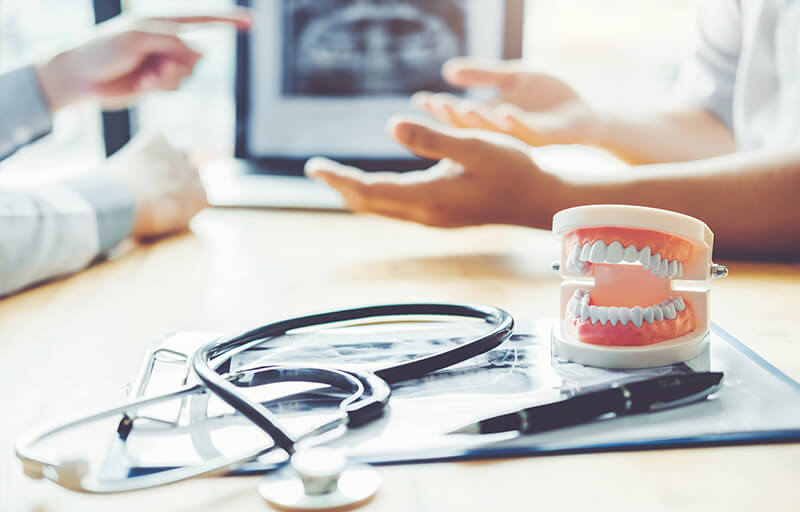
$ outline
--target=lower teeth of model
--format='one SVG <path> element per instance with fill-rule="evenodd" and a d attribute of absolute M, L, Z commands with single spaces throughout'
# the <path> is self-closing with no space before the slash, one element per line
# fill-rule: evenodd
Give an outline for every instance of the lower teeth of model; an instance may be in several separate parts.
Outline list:
<path fill-rule="evenodd" d="M 593 324 L 599 323 L 604 326 L 609 323 L 613 326 L 619 324 L 624 326 L 631 322 L 638 328 L 642 326 L 643 322 L 652 323 L 657 321 L 672 320 L 676 318 L 678 312 L 683 311 L 686 307 L 683 297 L 671 297 L 661 303 L 646 307 L 636 306 L 632 308 L 623 307 L 589 306 L 590 294 L 587 290 L 577 289 L 567 305 L 567 311 L 575 318 L 583 322 L 589 321 Z"/>

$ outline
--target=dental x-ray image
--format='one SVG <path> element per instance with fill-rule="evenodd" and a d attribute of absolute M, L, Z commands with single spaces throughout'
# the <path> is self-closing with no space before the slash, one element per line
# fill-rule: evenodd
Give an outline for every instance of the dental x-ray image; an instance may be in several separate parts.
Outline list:
<path fill-rule="evenodd" d="M 451 89 L 441 78 L 441 66 L 448 58 L 466 54 L 466 0 L 285 0 L 282 4 L 283 51 L 282 58 L 282 93 L 286 96 L 408 95 L 418 90 L 446 91 Z"/>

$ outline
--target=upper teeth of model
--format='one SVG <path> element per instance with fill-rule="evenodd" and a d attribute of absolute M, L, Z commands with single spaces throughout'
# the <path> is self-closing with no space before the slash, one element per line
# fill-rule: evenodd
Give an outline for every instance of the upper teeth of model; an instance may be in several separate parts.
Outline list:
<path fill-rule="evenodd" d="M 581 246 L 578 242 L 572 247 L 566 262 L 567 270 L 583 275 L 587 273 L 589 268 L 589 263 L 638 263 L 644 268 L 663 278 L 681 277 L 683 273 L 682 263 L 676 260 L 669 261 L 658 254 L 652 254 L 650 246 L 646 246 L 639 250 L 633 245 L 625 247 L 618 241 L 614 241 L 607 245 L 601 239 L 593 242 L 588 242 Z"/>
<path fill-rule="evenodd" d="M 666 300 L 648 307 L 635 306 L 631 308 L 610 306 L 612 307 L 589 305 L 590 299 L 590 291 L 582 289 L 576 289 L 567 304 L 567 312 L 582 322 L 589 321 L 593 324 L 599 322 L 605 326 L 608 322 L 613 326 L 619 324 L 626 325 L 631 321 L 637 328 L 642 326 L 643 321 L 651 324 L 655 321 L 671 320 L 675 319 L 678 313 L 686 309 L 686 305 L 682 297 L 671 297 Z"/>

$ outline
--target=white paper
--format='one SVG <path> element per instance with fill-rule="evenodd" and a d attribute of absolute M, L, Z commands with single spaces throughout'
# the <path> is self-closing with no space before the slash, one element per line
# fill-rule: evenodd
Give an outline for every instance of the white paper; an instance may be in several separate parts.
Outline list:
<path fill-rule="evenodd" d="M 717 333 L 712 331 L 710 351 L 691 363 L 640 370 L 610 370 L 586 367 L 550 357 L 549 329 L 553 321 L 543 320 L 517 323 L 515 334 L 495 350 L 445 370 L 394 386 L 390 406 L 384 417 L 369 425 L 325 438 L 328 445 L 341 447 L 351 458 L 377 463 L 521 453 L 610 448 L 641 443 L 688 442 L 745 439 L 755 431 L 760 439 L 785 429 L 800 437 L 800 388 L 776 370 L 755 359 Z M 659 374 L 709 369 L 726 373 L 722 389 L 711 399 L 671 410 L 607 419 L 535 435 L 522 436 L 512 433 L 479 436 L 443 434 L 456 428 L 491 415 L 550 401 L 562 396 Z M 382 324 L 288 335 L 268 341 L 260 350 L 243 353 L 234 358 L 233 368 L 283 363 L 374 369 L 451 346 L 486 328 L 479 323 L 466 322 L 455 324 Z M 335 402 L 311 396 L 289 403 L 269 406 L 296 436 L 325 420 L 335 409 Z M 246 443 L 260 435 L 252 425 L 214 398 L 209 412 L 224 415 L 214 421 L 237 434 L 227 437 L 219 427 L 211 434 L 192 437 L 222 443 Z M 139 465 L 157 467 L 191 463 L 202 458 L 185 442 L 172 445 L 156 444 L 132 457 Z M 265 401 L 312 386 L 305 384 L 266 385 L 259 399 Z M 243 468 L 248 471 L 270 468 L 285 457 L 275 452 Z M 196 344 L 214 337 L 181 335 L 173 340 L 193 339 Z M 189 427 L 200 432 L 207 428 L 202 422 Z M 148 394 L 169 389 L 149 389 Z M 154 378 L 161 371 L 156 364 Z"/>

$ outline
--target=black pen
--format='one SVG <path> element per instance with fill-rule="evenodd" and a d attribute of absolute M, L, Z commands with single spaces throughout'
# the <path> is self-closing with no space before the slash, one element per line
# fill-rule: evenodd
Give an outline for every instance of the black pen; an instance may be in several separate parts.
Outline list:
<path fill-rule="evenodd" d="M 711 394 L 720 389 L 723 376 L 723 372 L 697 372 L 699 373 L 672 374 L 619 385 L 613 385 L 608 389 L 580 394 L 563 400 L 536 406 L 482 420 L 449 433 L 452 434 L 465 433 L 478 434 L 517 431 L 524 433 L 534 433 L 587 422 L 609 413 L 620 415 L 652 411 L 674 407 L 706 399 Z"/>

